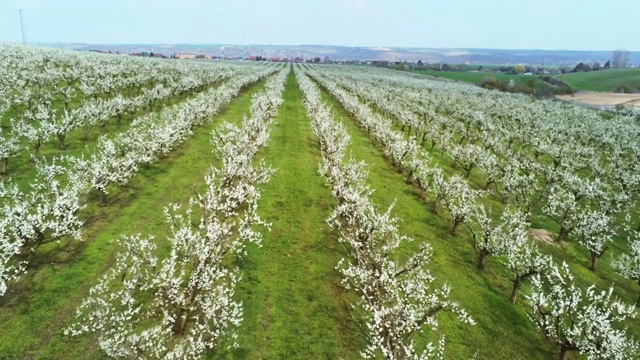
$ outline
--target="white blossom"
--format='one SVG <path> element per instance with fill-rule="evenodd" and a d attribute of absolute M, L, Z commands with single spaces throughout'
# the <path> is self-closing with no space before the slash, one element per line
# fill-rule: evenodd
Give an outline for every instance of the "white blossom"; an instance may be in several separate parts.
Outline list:
<path fill-rule="evenodd" d="M 526 296 L 530 304 L 528 315 L 545 337 L 560 349 L 560 359 L 565 359 L 569 351 L 577 351 L 591 359 L 634 359 L 639 349 L 638 343 L 626 334 L 626 329 L 620 328 L 617 324 L 629 317 L 635 317 L 636 310 L 634 305 L 626 305 L 613 297 L 613 286 L 606 291 L 598 291 L 593 285 L 584 290 L 575 285 L 573 278 L 567 265 L 564 262 L 560 268 L 554 267 L 545 276 L 535 275 L 532 279 L 531 295 Z"/>

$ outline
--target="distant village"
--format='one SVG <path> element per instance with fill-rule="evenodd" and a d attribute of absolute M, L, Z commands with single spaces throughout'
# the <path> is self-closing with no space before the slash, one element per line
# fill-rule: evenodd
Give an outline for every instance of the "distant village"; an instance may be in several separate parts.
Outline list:
<path fill-rule="evenodd" d="M 135 52 L 131 53 L 115 52 L 103 50 L 90 50 L 88 51 L 110 54 L 124 55 L 140 57 L 148 57 L 168 59 L 197 59 L 220 60 L 239 60 L 256 61 L 279 62 L 315 63 L 331 63 L 342 64 L 367 63 L 371 64 L 371 62 L 363 62 L 356 60 L 344 60 L 336 61 L 332 60 L 328 57 L 320 58 L 321 57 L 305 58 L 298 56 L 289 58 L 287 57 L 265 57 L 257 55 L 228 57 L 229 56 L 218 56 L 209 54 L 197 53 L 173 53 L 169 54 L 149 52 Z"/>
<path fill-rule="evenodd" d="M 449 64 L 443 61 L 424 62 L 420 60 L 415 61 L 371 60 L 344 59 L 338 60 L 331 59 L 327 56 L 304 56 L 300 53 L 294 57 L 287 57 L 252 55 L 214 55 L 205 51 L 191 52 L 173 52 L 168 54 L 159 52 L 147 51 L 134 52 L 91 49 L 87 51 L 111 54 L 169 59 L 192 59 L 215 60 L 239 60 L 252 61 L 308 63 L 369 65 L 390 68 L 398 70 L 422 70 L 463 72 L 472 71 L 498 72 L 507 74 L 532 75 L 542 75 L 546 76 L 576 72 L 584 72 L 610 69 L 610 64 L 609 60 L 602 67 L 598 61 L 582 61 L 576 66 L 566 64 L 546 65 L 532 65 L 525 63 L 519 65 L 508 62 L 498 68 L 484 69 L 482 65 L 472 64 L 468 62 Z M 640 63 L 636 64 L 627 64 L 621 67 L 640 67 Z M 523 69 L 517 70 L 520 65 Z M 245 52 L 250 54 L 250 50 Z"/>

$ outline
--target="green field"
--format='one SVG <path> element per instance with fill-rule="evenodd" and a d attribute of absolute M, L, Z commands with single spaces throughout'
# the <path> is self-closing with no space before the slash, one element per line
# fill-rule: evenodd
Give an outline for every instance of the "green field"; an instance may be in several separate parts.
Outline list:
<path fill-rule="evenodd" d="M 258 211 L 261 217 L 272 224 L 270 232 L 264 232 L 262 245 L 248 244 L 247 255 L 234 260 L 242 276 L 235 295 L 244 307 L 244 318 L 238 329 L 237 348 L 222 346 L 206 355 L 211 359 L 357 359 L 366 342 L 351 305 L 356 301 L 355 295 L 343 287 L 336 265 L 346 252 L 325 221 L 335 205 L 330 188 L 317 169 L 322 160 L 318 142 L 312 132 L 296 77 L 290 72 L 286 81 L 282 104 L 271 129 L 270 142 L 257 156 L 277 171 L 262 188 Z M 264 88 L 259 82 L 246 90 L 224 111 L 194 130 L 194 135 L 168 155 L 143 168 L 128 185 L 114 190 L 104 204 L 92 197 L 84 214 L 88 219 L 83 243 L 65 243 L 37 249 L 29 271 L 0 302 L 0 359 L 104 359 L 95 336 L 65 337 L 60 332 L 68 323 L 77 305 L 113 261 L 115 250 L 112 240 L 122 235 L 151 234 L 163 245 L 168 226 L 164 220 L 163 208 L 170 203 L 185 203 L 204 183 L 203 178 L 209 166 L 220 161 L 211 155 L 210 133 L 224 121 L 238 124 L 249 111 L 252 95 Z M 351 138 L 349 155 L 368 164 L 368 184 L 374 189 L 373 200 L 382 210 L 397 201 L 393 214 L 401 218 L 400 231 L 416 240 L 401 249 L 409 255 L 424 241 L 433 245 L 434 255 L 428 266 L 439 285 L 446 283 L 452 286 L 451 299 L 459 302 L 478 323 L 474 326 L 463 325 L 448 314 L 438 317 L 440 325 L 436 332 L 428 328 L 420 340 L 436 340 L 446 333 L 446 358 L 467 359 L 477 354 L 479 359 L 545 359 L 557 357 L 556 348 L 546 341 L 526 315 L 524 296 L 514 305 L 509 302 L 511 283 L 502 259 L 489 257 L 485 271 L 478 271 L 470 233 L 464 228 L 457 237 L 450 234 L 451 224 L 444 216 L 435 214 L 415 185 L 407 183 L 405 174 L 389 162 L 374 142 L 326 91 L 322 91 L 323 98 L 332 108 L 334 119 L 345 123 Z M 615 279 L 617 292 L 627 301 L 635 299 L 638 288 L 632 281 L 621 282 L 610 266 L 610 256 L 603 258 L 597 274 L 587 269 L 587 250 L 570 244 L 567 249 L 549 246 L 542 250 L 568 262 L 581 285 L 595 283 L 603 289 Z M 420 72 L 475 83 L 492 74 L 476 72 L 425 72 Z M 447 174 L 461 173 L 451 160 L 436 150 L 433 157 Z M 499 80 L 513 79 L 524 86 L 533 77 L 495 74 Z M 476 188 L 482 187 L 483 177 L 472 171 L 469 183 Z M 627 323 L 637 336 L 640 320 Z M 554 228 L 552 224 L 536 223 L 537 227 Z M 613 251 L 619 253 L 621 246 L 616 244 Z M 179 102 L 184 98 L 174 98 L 169 103 Z M 81 141 L 75 137 L 72 142 L 79 146 Z M 494 197 L 486 202 L 498 202 Z"/>
<path fill-rule="evenodd" d="M 636 88 L 640 88 L 640 69 L 635 68 L 633 69 L 614 69 L 591 72 L 575 73 L 555 76 L 559 79 L 565 82 L 578 90 L 584 91 L 613 92 L 619 87 L 625 85 L 629 86 L 631 89 Z"/>
<path fill-rule="evenodd" d="M 488 72 L 469 71 L 463 72 L 444 71 L 424 70 L 417 70 L 413 72 L 429 75 L 436 77 L 440 77 L 453 80 L 471 83 L 478 84 L 484 79 L 488 77 L 494 77 L 499 81 L 506 81 L 513 80 L 517 85 L 525 87 L 528 86 L 529 79 L 534 79 L 536 89 L 550 89 L 554 87 L 541 80 L 536 76 L 529 76 Z"/>
<path fill-rule="evenodd" d="M 627 85 L 631 89 L 640 88 L 640 69 L 613 69 L 600 71 L 566 74 L 554 76 L 579 91 L 614 92 L 621 86 Z M 530 79 L 535 79 L 535 86 L 539 89 L 553 89 L 553 86 L 541 80 L 536 76 L 528 76 L 508 74 L 493 72 L 467 71 L 463 72 L 423 70 L 415 70 L 414 72 L 453 80 L 471 83 L 478 84 L 484 79 L 491 76 L 500 81 L 505 81 L 512 80 L 518 85 L 523 86 L 527 86 Z"/>

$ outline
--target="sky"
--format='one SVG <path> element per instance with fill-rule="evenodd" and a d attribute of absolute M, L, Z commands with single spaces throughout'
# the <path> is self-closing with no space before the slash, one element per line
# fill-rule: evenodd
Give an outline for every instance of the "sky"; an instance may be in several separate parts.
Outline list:
<path fill-rule="evenodd" d="M 290 45 L 314 44 L 377 47 L 394 47 L 528 49 L 573 50 L 612 50 L 621 48 L 640 52 L 640 27 L 638 23 L 640 1 L 636 0 L 324 0 L 0 0 L 0 42 L 22 42 L 19 9 L 22 9 L 26 43 L 154 44 L 257 44 Z"/>

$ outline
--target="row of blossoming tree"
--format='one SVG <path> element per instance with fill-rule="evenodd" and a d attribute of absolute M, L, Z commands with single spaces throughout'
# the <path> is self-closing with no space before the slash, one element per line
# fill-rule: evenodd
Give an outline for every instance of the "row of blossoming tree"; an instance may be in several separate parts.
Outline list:
<path fill-rule="evenodd" d="M 576 285 L 566 263 L 556 264 L 551 256 L 542 254 L 535 243 L 529 239 L 528 232 L 535 207 L 532 201 L 548 201 L 544 215 L 560 213 L 560 235 L 576 235 L 591 250 L 594 271 L 596 259 L 604 253 L 603 244 L 611 239 L 611 222 L 615 214 L 629 207 L 624 201 L 632 197 L 632 193 L 619 195 L 611 188 L 604 188 L 599 179 L 582 175 L 572 160 L 566 160 L 574 167 L 557 165 L 540 160 L 536 163 L 526 156 L 513 156 L 486 150 L 500 147 L 493 133 L 501 134 L 497 126 L 485 128 L 470 141 L 467 133 L 458 134 L 453 120 L 440 120 L 430 125 L 419 113 L 440 105 L 436 99 L 450 97 L 447 86 L 455 89 L 457 85 L 442 85 L 402 76 L 384 75 L 368 70 L 313 67 L 308 73 L 325 90 L 334 97 L 343 108 L 378 145 L 391 164 L 405 171 L 408 182 L 416 184 L 425 199 L 429 197 L 435 213 L 444 208 L 452 223 L 451 233 L 456 236 L 460 224 L 467 224 L 478 258 L 477 268 L 483 270 L 487 256 L 502 256 L 512 275 L 513 287 L 511 299 L 514 303 L 523 283 L 530 279 L 530 290 L 525 296 L 530 307 L 527 314 L 547 339 L 558 346 L 561 359 L 565 359 L 569 352 L 577 350 L 591 358 L 634 358 L 638 343 L 616 324 L 636 315 L 635 306 L 624 304 L 613 296 L 613 287 L 600 293 L 592 285 L 584 291 Z M 492 168 L 503 170 L 477 190 L 466 180 L 479 162 L 491 164 Z M 544 177 L 545 191 L 538 195 L 517 181 L 512 187 L 501 185 L 509 182 L 508 176 L 527 177 L 537 184 L 539 179 L 532 169 L 553 174 Z M 512 191 L 505 199 L 519 199 L 504 202 L 504 207 L 495 210 L 502 215 L 491 216 L 492 210 L 478 200 L 490 196 L 491 184 L 503 192 Z M 435 146 L 453 158 L 454 167 L 460 167 L 463 173 L 445 176 L 443 169 L 431 158 Z M 624 256 L 616 263 L 621 272 L 632 279 L 637 279 L 638 257 L 636 252 Z M 461 91 L 464 96 L 486 97 L 483 91 L 469 90 L 463 87 Z M 603 210 L 595 205 L 578 203 L 582 199 L 603 202 L 611 206 Z M 630 129 L 629 119 L 616 119 L 617 126 L 622 129 Z M 420 102 L 406 94 L 413 91 L 423 95 Z M 612 133 L 626 139 L 626 133 L 608 129 Z M 432 139 L 430 152 L 424 146 L 427 139 Z M 570 229 L 565 228 L 567 219 L 574 221 Z M 573 195 L 571 205 L 563 194 Z M 636 189 L 634 183 L 624 189 Z M 616 183 L 618 191 L 624 186 Z M 529 166 L 526 171 L 519 166 Z"/>
<path fill-rule="evenodd" d="M 65 149 L 68 145 L 66 141 L 72 131 L 77 130 L 85 144 L 96 128 L 104 135 L 109 122 L 115 122 L 119 127 L 125 118 L 131 118 L 143 109 L 147 111 L 159 110 L 161 102 L 182 94 L 192 94 L 201 92 L 213 85 L 226 81 L 236 75 L 238 65 L 212 63 L 182 62 L 140 60 L 132 57 L 98 55 L 84 52 L 74 52 L 55 49 L 3 45 L 0 50 L 0 118 L 4 126 L 0 127 L 0 173 L 8 173 L 10 160 L 23 152 L 37 157 L 45 144 L 55 139 L 60 149 Z"/>
<path fill-rule="evenodd" d="M 319 75 L 326 81 L 333 81 L 340 90 L 367 103 L 418 144 L 431 143 L 430 150 L 438 149 L 441 156 L 447 155 L 467 179 L 473 171 L 485 180 L 482 190 L 491 190 L 488 194 L 497 197 L 506 205 L 516 208 L 525 213 L 530 220 L 547 219 L 557 223 L 557 241 L 573 239 L 588 249 L 592 270 L 596 270 L 598 259 L 604 255 L 613 238 L 623 236 L 628 225 L 639 226 L 636 219 L 624 215 L 635 211 L 640 187 L 638 138 L 640 130 L 631 116 L 618 116 L 606 122 L 593 110 L 550 101 L 534 101 L 525 96 L 498 94 L 455 83 L 425 81 L 414 77 L 380 72 L 374 74 L 367 70 L 347 71 L 336 69 Z"/>
<path fill-rule="evenodd" d="M 235 70 L 235 75 L 218 87 L 202 92 L 193 98 L 167 108 L 162 111 L 136 118 L 129 129 L 112 138 L 102 137 L 92 149 L 78 156 L 58 156 L 49 161 L 37 159 L 36 176 L 28 181 L 28 188 L 19 187 L 17 182 L 9 178 L 0 182 L 0 238 L 0 297 L 7 291 L 8 284 L 26 271 L 30 256 L 42 244 L 68 238 L 81 239 L 81 232 L 84 222 L 81 211 L 93 193 L 97 193 L 102 200 L 118 186 L 126 184 L 141 165 L 147 164 L 160 158 L 189 137 L 197 126 L 211 120 L 214 115 L 228 104 L 247 86 L 254 83 L 276 71 L 275 67 L 264 67 L 257 71 L 253 68 L 240 67 Z"/>
<path fill-rule="evenodd" d="M 446 285 L 435 289 L 431 284 L 435 280 L 426 267 L 430 260 L 431 250 L 429 244 L 423 244 L 418 251 L 405 261 L 397 261 L 397 248 L 412 239 L 400 233 L 397 225 L 398 219 L 391 214 L 393 206 L 382 213 L 369 198 L 373 190 L 366 184 L 366 164 L 353 159 L 345 160 L 345 153 L 350 139 L 343 125 L 333 120 L 328 106 L 322 102 L 317 87 L 297 68 L 296 74 L 304 94 L 304 102 L 312 122 L 312 129 L 319 141 L 323 158 L 320 171 L 330 185 L 337 204 L 327 221 L 330 227 L 339 234 L 339 241 L 345 245 L 348 256 L 339 261 L 337 267 L 342 275 L 344 287 L 358 294 L 360 301 L 353 305 L 362 316 L 368 346 L 360 352 L 364 358 L 375 358 L 380 355 L 387 359 L 417 359 L 443 356 L 444 336 L 436 348 L 433 344 L 415 345 L 416 336 L 425 329 L 436 327 L 438 314 L 445 311 L 453 312 L 462 322 L 473 324 L 473 320 L 456 302 L 449 300 L 450 287 Z"/>
<path fill-rule="evenodd" d="M 167 235 L 170 248 L 168 255 L 159 250 L 158 239 L 140 234 L 124 236 L 117 240 L 122 250 L 117 254 L 115 263 L 89 292 L 88 296 L 78 308 L 75 321 L 64 332 L 76 336 L 91 332 L 99 333 L 99 345 L 110 357 L 121 358 L 192 359 L 200 358 L 224 339 L 234 344 L 235 329 L 242 320 L 242 304 L 233 299 L 236 285 L 240 279 L 239 270 L 230 265 L 229 258 L 242 255 L 248 242 L 261 243 L 261 232 L 254 228 L 259 225 L 268 228 L 269 224 L 262 221 L 256 212 L 260 194 L 258 186 L 266 182 L 274 171 L 263 161 L 256 160 L 257 153 L 269 140 L 269 129 L 282 99 L 283 84 L 289 70 L 283 69 L 275 76 L 268 80 L 264 90 L 252 99 L 251 116 L 245 118 L 239 126 L 224 123 L 211 134 L 213 151 L 220 164 L 210 168 L 205 177 L 206 189 L 189 200 L 186 208 L 173 204 L 165 209 L 167 224 L 170 230 Z"/>

